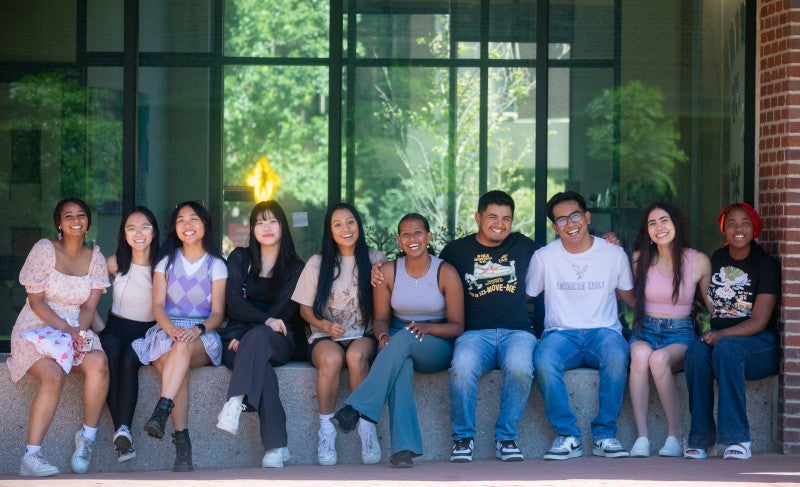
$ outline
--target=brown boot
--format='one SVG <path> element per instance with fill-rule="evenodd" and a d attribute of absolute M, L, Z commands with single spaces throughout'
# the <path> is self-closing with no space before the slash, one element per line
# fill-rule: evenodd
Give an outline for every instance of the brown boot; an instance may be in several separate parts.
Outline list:
<path fill-rule="evenodd" d="M 188 428 L 181 431 L 176 431 L 172 434 L 173 438 L 172 442 L 176 447 L 176 457 L 173 468 L 173 471 L 178 472 L 187 472 L 195 470 L 192 461 L 192 451 L 191 442 L 189 437 Z"/>
<path fill-rule="evenodd" d="M 158 402 L 152 415 L 149 420 L 145 424 L 143 428 L 148 434 L 148 435 L 159 439 L 163 438 L 165 431 L 165 425 L 174 406 L 174 402 L 172 400 L 165 397 L 161 397 Z"/>

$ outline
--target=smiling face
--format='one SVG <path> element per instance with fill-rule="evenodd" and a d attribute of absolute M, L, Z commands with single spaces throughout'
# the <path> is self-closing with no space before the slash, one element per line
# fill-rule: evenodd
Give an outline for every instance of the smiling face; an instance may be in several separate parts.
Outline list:
<path fill-rule="evenodd" d="M 270 246 L 279 245 L 282 234 L 282 230 L 279 221 L 271 211 L 264 211 L 256 217 L 255 223 L 253 227 L 253 233 L 258 243 L 263 246 Z"/>
<path fill-rule="evenodd" d="M 402 222 L 399 226 L 399 233 L 397 239 L 399 245 L 402 251 L 409 257 L 415 257 L 427 254 L 427 248 L 432 237 L 432 233 L 426 230 L 423 222 L 417 219 L 409 219 Z"/>
<path fill-rule="evenodd" d="M 648 234 L 651 241 L 657 245 L 668 245 L 675 239 L 675 229 L 674 224 L 669 214 L 663 208 L 655 208 L 648 214 L 647 226 Z"/>
<path fill-rule="evenodd" d="M 577 201 L 571 200 L 567 200 L 555 205 L 553 209 L 554 223 L 551 225 L 553 229 L 559 236 L 564 247 L 570 252 L 575 253 L 579 253 L 584 251 L 591 247 L 592 239 L 588 229 L 591 219 L 591 214 L 587 211 L 582 211 L 580 206 Z M 566 218 L 566 225 L 562 227 L 555 222 L 562 218 Z M 574 215 L 578 221 L 573 221 L 572 215 Z"/>
<path fill-rule="evenodd" d="M 753 222 L 745 211 L 740 208 L 732 208 L 727 213 L 724 220 L 723 233 L 727 242 L 728 242 L 731 250 L 745 250 L 749 251 L 750 245 L 754 237 L 754 229 Z"/>
<path fill-rule="evenodd" d="M 151 223 L 145 215 L 141 213 L 133 213 L 126 219 L 125 226 L 125 235 L 126 241 L 134 251 L 144 251 L 148 249 L 152 242 L 154 234 L 154 229 Z"/>
<path fill-rule="evenodd" d="M 89 227 L 89 218 L 87 214 L 81 206 L 72 202 L 65 203 L 60 211 L 59 226 L 64 238 L 73 237 L 83 239 Z"/>
<path fill-rule="evenodd" d="M 182 206 L 178 213 L 175 224 L 175 229 L 178 239 L 185 244 L 201 243 L 205 232 L 205 227 L 201 219 L 190 205 Z"/>
<path fill-rule="evenodd" d="M 339 208 L 332 213 L 331 218 L 331 233 L 334 241 L 338 247 L 341 255 L 354 255 L 356 245 L 359 234 L 358 224 L 353 214 L 348 210 L 343 208 Z"/>
<path fill-rule="evenodd" d="M 491 247 L 500 245 L 510 233 L 513 220 L 513 213 L 510 206 L 493 204 L 489 204 L 484 211 L 475 213 L 475 220 L 479 228 L 477 239 L 482 245 Z"/>

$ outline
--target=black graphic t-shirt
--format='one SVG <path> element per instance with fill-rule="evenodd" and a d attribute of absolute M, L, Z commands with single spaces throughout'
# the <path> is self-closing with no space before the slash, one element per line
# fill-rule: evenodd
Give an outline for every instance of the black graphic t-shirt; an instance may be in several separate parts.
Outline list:
<path fill-rule="evenodd" d="M 753 305 L 758 294 L 771 294 L 780 296 L 780 268 L 777 260 L 765 252 L 755 241 L 751 247 L 751 252 L 745 260 L 735 260 L 730 256 L 728 247 L 719 248 L 711 257 L 712 273 L 708 294 L 714 305 L 714 310 L 711 317 L 711 329 L 724 329 L 735 325 L 751 317 Z M 767 329 L 777 332 L 777 315 L 774 311 L 767 325 Z"/>
<path fill-rule="evenodd" d="M 533 331 L 526 304 L 525 279 L 530 258 L 539 245 L 532 240 L 518 232 L 513 232 L 497 247 L 488 247 L 478 243 L 475 233 L 451 242 L 441 252 L 440 257 L 455 267 L 462 280 L 465 294 L 465 330 L 500 328 Z"/>

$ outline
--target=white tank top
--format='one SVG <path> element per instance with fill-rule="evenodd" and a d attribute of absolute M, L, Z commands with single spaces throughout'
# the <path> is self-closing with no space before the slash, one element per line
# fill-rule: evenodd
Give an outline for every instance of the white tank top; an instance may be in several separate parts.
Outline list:
<path fill-rule="evenodd" d="M 112 313 L 123 318 L 136 321 L 147 322 L 154 321 L 152 310 L 152 275 L 150 266 L 143 266 L 131 263 L 128 273 L 122 275 L 118 274 L 113 280 L 112 307 Z"/>

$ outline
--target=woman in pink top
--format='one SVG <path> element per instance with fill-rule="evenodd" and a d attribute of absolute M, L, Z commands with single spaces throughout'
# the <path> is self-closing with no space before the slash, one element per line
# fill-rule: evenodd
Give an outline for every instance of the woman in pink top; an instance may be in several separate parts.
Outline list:
<path fill-rule="evenodd" d="M 696 291 L 699 285 L 702 296 L 706 296 L 711 274 L 710 260 L 706 255 L 688 247 L 684 231 L 683 218 L 678 209 L 667 203 L 659 202 L 649 206 L 643 216 L 636 239 L 633 256 L 634 292 L 636 300 L 633 333 L 630 339 L 630 363 L 629 389 L 638 437 L 630 452 L 631 457 L 646 457 L 650 455 L 647 421 L 649 394 L 649 375 L 652 374 L 668 423 L 668 435 L 664 445 L 659 452 L 659 456 L 676 457 L 682 456 L 684 440 L 680 420 L 680 410 L 674 373 L 683 369 L 684 358 L 688 345 L 697 336 L 691 311 Z"/>

